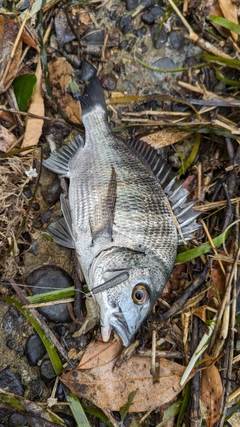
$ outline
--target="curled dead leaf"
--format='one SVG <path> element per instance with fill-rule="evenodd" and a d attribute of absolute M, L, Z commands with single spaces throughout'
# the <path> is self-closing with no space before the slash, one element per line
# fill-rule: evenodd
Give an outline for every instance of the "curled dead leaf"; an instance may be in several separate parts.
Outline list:
<path fill-rule="evenodd" d="M 72 81 L 72 78 L 74 74 L 73 69 L 66 59 L 64 58 L 55 57 L 48 65 L 49 73 L 52 89 L 52 93 L 54 97 L 57 101 L 61 108 L 65 111 L 69 118 L 73 123 L 80 124 L 81 122 L 81 111 L 80 102 L 74 99 L 67 91 L 69 86 Z"/>
<path fill-rule="evenodd" d="M 10 148 L 16 141 L 17 139 L 14 134 L 7 129 L 1 125 L 0 126 L 0 151 L 7 152 Z"/>

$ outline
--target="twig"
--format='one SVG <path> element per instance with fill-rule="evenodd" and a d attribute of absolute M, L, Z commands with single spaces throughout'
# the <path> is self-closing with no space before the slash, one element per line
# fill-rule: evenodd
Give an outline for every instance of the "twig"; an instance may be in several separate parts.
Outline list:
<path fill-rule="evenodd" d="M 200 221 L 202 225 L 206 235 L 209 241 L 210 246 L 211 244 L 212 249 L 216 256 L 218 253 L 218 251 L 216 249 L 213 241 L 207 227 L 206 226 L 206 225 L 202 219 L 201 221 Z M 218 260 L 220 267 L 224 275 L 226 274 L 225 269 L 221 261 L 222 260 Z"/>
<path fill-rule="evenodd" d="M 190 285 L 186 288 L 184 292 L 178 300 L 174 302 L 170 309 L 166 312 L 160 317 L 160 321 L 165 321 L 181 310 L 186 302 L 189 298 L 191 294 L 195 291 L 204 283 L 209 267 L 209 262 L 207 262 L 204 267 L 204 269 L 199 277 Z"/>
<path fill-rule="evenodd" d="M 200 391 L 200 372 L 197 372 L 194 376 L 191 381 L 191 393 L 190 426 L 192 427 L 198 427 L 199 425 L 199 413 Z M 198 343 L 199 339 L 199 319 L 195 316 L 194 315 L 193 322 L 193 327 L 191 339 L 191 354 L 193 355 L 196 349 L 196 344 Z"/>

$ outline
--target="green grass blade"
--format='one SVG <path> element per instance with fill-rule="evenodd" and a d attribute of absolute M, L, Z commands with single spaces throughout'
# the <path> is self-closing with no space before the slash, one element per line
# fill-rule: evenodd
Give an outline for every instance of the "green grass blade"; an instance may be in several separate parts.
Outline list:
<path fill-rule="evenodd" d="M 179 177 L 180 176 L 186 172 L 189 167 L 193 164 L 197 155 L 199 149 L 201 137 L 199 133 L 195 135 L 196 136 L 194 144 L 191 152 L 189 156 L 186 160 L 182 165 L 178 173 Z"/>
<path fill-rule="evenodd" d="M 225 18 L 213 15 L 209 15 L 209 18 L 212 22 L 238 34 L 240 34 L 240 25 L 236 24 L 233 22 Z"/>
<path fill-rule="evenodd" d="M 78 427 L 91 427 L 83 409 L 80 403 L 78 398 L 75 394 L 70 391 L 69 390 L 69 394 L 66 397 L 67 400 L 70 404 L 70 408 L 74 417 Z"/>
<path fill-rule="evenodd" d="M 138 390 L 135 390 L 129 394 L 127 403 L 121 407 L 119 413 L 120 411 L 121 418 L 123 422 L 129 410 L 131 405 L 132 405 L 134 398 Z"/>
<path fill-rule="evenodd" d="M 74 286 L 70 286 L 68 287 L 50 291 L 39 294 L 28 296 L 27 299 L 31 305 L 32 304 L 41 303 L 53 301 L 64 298 L 66 298 L 74 296 Z"/>
<path fill-rule="evenodd" d="M 180 409 L 182 401 L 180 400 L 178 400 L 168 407 L 164 412 L 162 423 L 161 421 L 156 427 L 162 427 L 172 418 L 176 415 L 177 415 Z"/>
<path fill-rule="evenodd" d="M 176 259 L 176 263 L 183 263 L 189 261 L 198 257 L 212 250 L 211 246 L 209 243 L 205 243 L 197 247 L 178 254 Z M 217 247 L 221 245 L 227 238 L 230 232 L 230 230 L 229 229 L 226 233 L 224 232 L 215 238 L 213 240 L 215 247 Z"/>

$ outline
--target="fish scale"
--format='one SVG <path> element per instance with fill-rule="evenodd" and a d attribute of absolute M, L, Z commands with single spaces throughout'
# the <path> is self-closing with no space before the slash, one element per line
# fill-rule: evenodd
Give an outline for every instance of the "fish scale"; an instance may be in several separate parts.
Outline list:
<path fill-rule="evenodd" d="M 69 145 L 52 154 L 43 164 L 50 169 L 69 178 L 69 203 L 61 195 L 61 202 L 64 218 L 60 220 L 60 224 L 50 224 L 48 231 L 58 243 L 75 248 L 77 257 L 89 289 L 94 297 L 98 307 L 103 340 L 108 341 L 112 328 L 120 335 L 125 346 L 129 344 L 133 336 L 156 302 L 166 283 L 173 267 L 176 255 L 178 238 L 175 224 L 159 180 L 165 181 L 170 195 L 175 199 L 176 180 L 169 168 L 161 161 L 155 158 L 155 153 L 142 142 L 139 156 L 133 148 L 128 146 L 114 135 L 108 125 L 106 107 L 102 88 L 99 80 L 96 78 L 91 80 L 80 99 L 82 108 L 82 119 L 85 129 L 85 143 L 80 136 Z M 157 178 L 146 162 L 156 167 Z M 187 193 L 179 191 L 182 198 Z M 183 203 L 186 212 L 190 209 Z M 66 230 L 70 234 L 66 238 Z"/>

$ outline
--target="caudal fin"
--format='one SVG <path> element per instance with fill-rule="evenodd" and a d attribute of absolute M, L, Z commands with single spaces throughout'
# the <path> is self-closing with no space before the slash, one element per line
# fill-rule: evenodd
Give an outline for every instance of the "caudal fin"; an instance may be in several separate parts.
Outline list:
<path fill-rule="evenodd" d="M 83 93 L 80 97 L 80 101 L 82 109 L 82 114 L 83 116 L 88 113 L 95 109 L 96 106 L 100 106 L 106 113 L 107 109 L 105 101 L 103 89 L 100 81 L 98 77 L 94 77 L 85 88 Z"/>

